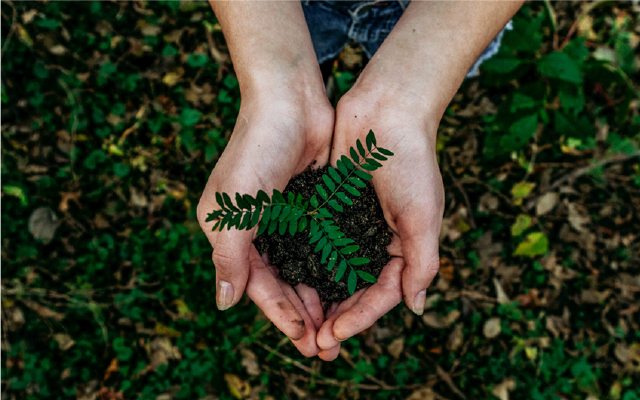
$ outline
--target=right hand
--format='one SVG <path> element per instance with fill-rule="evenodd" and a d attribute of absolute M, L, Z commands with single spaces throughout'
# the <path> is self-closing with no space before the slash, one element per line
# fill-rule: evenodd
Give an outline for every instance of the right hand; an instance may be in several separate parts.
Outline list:
<path fill-rule="evenodd" d="M 334 111 L 322 90 L 315 96 L 310 96 L 308 91 L 285 87 L 270 91 L 261 90 L 243 98 L 236 125 L 230 140 L 209 178 L 197 208 L 197 214 L 200 225 L 213 247 L 213 261 L 216 271 L 216 299 L 219 310 L 225 310 L 236 304 L 245 292 L 277 327 L 290 338 L 303 355 L 309 357 L 317 355 L 320 350 L 316 343 L 316 333 L 324 321 L 323 311 L 317 292 L 303 284 L 298 285 L 295 289 L 278 278 L 272 267 L 266 264 L 253 244 L 257 228 L 248 231 L 228 230 L 212 232 L 213 222 L 205 222 L 209 213 L 219 208 L 215 199 L 215 192 L 227 192 L 233 199 L 236 192 L 255 196 L 259 189 L 270 194 L 274 188 L 282 191 L 292 177 L 302 172 L 315 161 L 315 167 L 326 165 L 329 156 L 334 122 Z"/>

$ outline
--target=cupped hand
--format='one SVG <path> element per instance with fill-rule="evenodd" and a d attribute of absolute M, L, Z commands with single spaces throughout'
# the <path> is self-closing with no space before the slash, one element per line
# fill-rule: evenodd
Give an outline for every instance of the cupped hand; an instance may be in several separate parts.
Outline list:
<path fill-rule="evenodd" d="M 249 100 L 243 99 L 236 125 L 230 140 L 209 178 L 199 203 L 197 213 L 199 222 L 213 248 L 212 258 L 216 271 L 216 299 L 219 310 L 225 310 L 236 304 L 245 292 L 277 327 L 290 338 L 303 355 L 310 357 L 320 352 L 316 342 L 316 333 L 325 319 L 317 292 L 303 284 L 293 288 L 277 277 L 274 271 L 258 253 L 252 242 L 255 237 L 256 228 L 249 231 L 239 231 L 235 229 L 212 232 L 213 222 L 206 222 L 207 214 L 219 208 L 215 200 L 215 192 L 228 192 L 233 198 L 235 193 L 255 195 L 260 189 L 270 193 L 274 189 L 283 190 L 291 178 L 304 170 L 315 161 L 317 166 L 325 165 L 328 160 L 334 120 L 334 112 L 326 97 L 319 96 L 311 100 L 295 93 L 266 93 L 262 91 L 259 96 L 251 96 Z"/>
<path fill-rule="evenodd" d="M 423 313 L 427 288 L 438 271 L 439 265 L 438 241 L 444 208 L 444 189 L 436 157 L 435 137 L 440 115 L 425 112 L 430 108 L 418 99 L 410 99 L 402 95 L 394 96 L 393 91 L 374 93 L 360 91 L 356 86 L 338 103 L 331 159 L 332 166 L 342 154 L 349 154 L 349 149 L 359 138 L 363 143 L 370 129 L 374 131 L 379 146 L 390 150 L 396 154 L 383 163 L 383 167 L 373 172 L 373 183 L 385 216 L 393 235 L 388 249 L 392 259 L 383 269 L 377 283 L 359 291 L 340 304 L 334 304 L 318 334 L 318 345 L 322 350 L 318 355 L 325 360 L 332 360 L 338 356 L 340 343 L 373 325 L 379 318 L 400 303 L 403 297 L 408 307 L 419 316 Z"/>

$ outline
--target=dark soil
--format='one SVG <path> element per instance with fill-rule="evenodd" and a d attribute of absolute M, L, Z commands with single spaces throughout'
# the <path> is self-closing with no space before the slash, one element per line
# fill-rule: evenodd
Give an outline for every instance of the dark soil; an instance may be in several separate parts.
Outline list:
<path fill-rule="evenodd" d="M 271 235 L 263 234 L 255 240 L 256 247 L 261 254 L 267 253 L 270 264 L 278 268 L 279 274 L 282 279 L 293 286 L 303 282 L 316 290 L 327 308 L 333 301 L 342 301 L 349 297 L 347 286 L 348 270 L 339 282 L 333 281 L 338 267 L 334 267 L 332 271 L 328 271 L 326 264 L 320 264 L 321 252 L 313 253 L 315 245 L 309 244 L 309 228 L 292 236 L 288 234 L 281 236 L 276 233 Z M 390 258 L 386 248 L 392 239 L 376 194 L 371 184 L 367 183 L 366 188 L 359 188 L 362 197 L 348 196 L 354 201 L 352 206 L 341 203 L 345 211 L 339 212 L 330 209 L 336 224 L 347 237 L 353 239 L 360 249 L 347 257 L 368 257 L 372 262 L 356 267 L 378 277 L 383 267 L 389 262 Z M 316 170 L 308 169 L 291 180 L 284 191 L 285 199 L 288 192 L 301 195 L 307 200 L 316 193 L 315 184 L 323 184 L 321 176 L 327 172 L 327 166 Z M 356 291 L 371 284 L 358 278 Z"/>

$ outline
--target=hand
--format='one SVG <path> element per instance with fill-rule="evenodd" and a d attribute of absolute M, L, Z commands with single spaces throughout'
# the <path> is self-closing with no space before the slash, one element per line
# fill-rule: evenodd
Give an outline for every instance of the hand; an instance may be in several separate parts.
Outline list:
<path fill-rule="evenodd" d="M 394 152 L 395 156 L 383 163 L 383 167 L 373 172 L 373 182 L 386 219 L 394 236 L 388 249 L 392 259 L 383 269 L 377 283 L 359 291 L 339 305 L 334 304 L 318 334 L 319 357 L 328 361 L 335 359 L 339 352 L 340 342 L 370 327 L 383 315 L 401 302 L 403 296 L 408 307 L 420 316 L 423 312 L 427 288 L 438 271 L 439 265 L 438 241 L 444 208 L 444 191 L 435 151 L 435 137 L 439 117 L 436 113 L 425 115 L 428 108 L 417 98 L 411 98 L 403 91 L 386 88 L 376 91 L 364 91 L 357 85 L 342 98 L 337 107 L 336 123 L 331 160 L 331 165 L 359 139 L 364 142 L 370 128 L 376 134 L 378 145 Z"/>
<path fill-rule="evenodd" d="M 320 95 L 313 97 L 287 89 L 279 89 L 277 93 L 261 90 L 256 94 L 244 96 L 236 125 L 228 145 L 210 176 L 198 205 L 197 213 L 199 222 L 213 248 L 213 260 L 216 270 L 216 301 L 220 310 L 225 310 L 237 303 L 245 292 L 280 330 L 290 338 L 303 355 L 310 357 L 320 352 L 316 342 L 316 333 L 324 320 L 322 306 L 315 290 L 301 284 L 294 289 L 278 278 L 273 269 L 265 263 L 253 244 L 256 228 L 249 231 L 228 230 L 212 232 L 213 222 L 205 222 L 208 213 L 219 208 L 215 200 L 215 192 L 228 192 L 232 197 L 236 193 L 255 195 L 260 189 L 269 193 L 274 189 L 283 190 L 291 178 L 304 170 L 315 160 L 318 166 L 327 164 L 333 130 L 334 112 L 320 86 Z"/>

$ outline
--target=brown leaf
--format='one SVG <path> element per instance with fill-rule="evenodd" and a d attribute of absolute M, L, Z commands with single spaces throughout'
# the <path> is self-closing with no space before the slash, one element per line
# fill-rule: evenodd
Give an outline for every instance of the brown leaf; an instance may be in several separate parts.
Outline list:
<path fill-rule="evenodd" d="M 559 195 L 555 192 L 548 192 L 541 196 L 536 205 L 536 215 L 540 216 L 545 214 L 551 211 L 557 204 L 559 199 Z"/>
<path fill-rule="evenodd" d="M 433 400 L 435 399 L 435 395 L 433 391 L 430 387 L 427 387 L 416 390 L 410 396 L 405 399 L 407 400 Z"/>
<path fill-rule="evenodd" d="M 493 391 L 492 389 L 492 394 L 497 397 L 501 400 L 509 400 L 509 392 L 514 390 L 516 386 L 516 381 L 512 378 L 507 378 L 500 383 L 494 386 Z"/>
<path fill-rule="evenodd" d="M 68 211 L 69 207 L 69 201 L 73 201 L 81 210 L 83 205 L 80 204 L 79 199 L 83 191 L 80 190 L 75 192 L 60 192 L 61 200 L 59 206 L 59 210 L 63 212 Z"/>
<path fill-rule="evenodd" d="M 498 336 L 501 332 L 501 319 L 497 317 L 493 317 L 486 321 L 483 328 L 483 333 L 485 337 L 490 339 Z"/>
<path fill-rule="evenodd" d="M 395 339 L 391 342 L 387 348 L 388 352 L 395 358 L 393 359 L 398 359 L 404 349 L 404 336 L 403 338 L 402 336 Z"/>
<path fill-rule="evenodd" d="M 462 345 L 464 341 L 463 324 L 461 323 L 457 323 L 447 342 L 447 349 L 451 351 L 455 351 L 459 349 Z"/>
<path fill-rule="evenodd" d="M 260 368 L 258 364 L 256 355 L 250 349 L 243 348 L 241 350 L 242 360 L 241 365 L 247 370 L 247 374 L 256 376 L 260 374 Z"/>
<path fill-rule="evenodd" d="M 38 314 L 41 318 L 51 318 L 60 321 L 64 319 L 65 315 L 52 310 L 32 300 L 28 299 L 21 299 L 21 302 L 26 306 Z"/>
<path fill-rule="evenodd" d="M 60 350 L 65 351 L 72 347 L 75 343 L 75 342 L 68 334 L 64 333 L 58 333 L 53 335 L 53 337 L 58 343 Z"/>
<path fill-rule="evenodd" d="M 111 374 L 111 373 L 120 371 L 119 370 L 118 360 L 117 358 L 113 358 L 110 364 L 106 370 L 104 376 L 104 380 L 108 380 Z"/>
<path fill-rule="evenodd" d="M 422 316 L 423 322 L 427 325 L 433 328 L 438 329 L 443 329 L 447 328 L 454 322 L 458 319 L 461 314 L 459 310 L 452 310 L 448 315 L 444 316 L 438 315 L 438 313 L 434 311 L 426 313 Z"/>
<path fill-rule="evenodd" d="M 443 257 L 440 258 L 440 267 L 438 272 L 441 278 L 449 282 L 453 280 L 454 278 L 454 266 L 452 262 L 449 258 L 443 256 Z"/>
<path fill-rule="evenodd" d="M 166 337 L 156 337 L 150 345 L 148 351 L 151 363 L 150 366 L 154 371 L 161 365 L 167 365 L 170 359 L 181 360 L 181 354 L 179 350 L 176 346 L 173 346 L 170 339 Z"/>
<path fill-rule="evenodd" d="M 29 218 L 28 225 L 29 232 L 30 232 L 36 240 L 41 240 L 46 244 L 52 240 L 58 227 L 58 219 L 54 212 L 48 207 L 40 207 L 33 211 L 33 212 Z"/>

